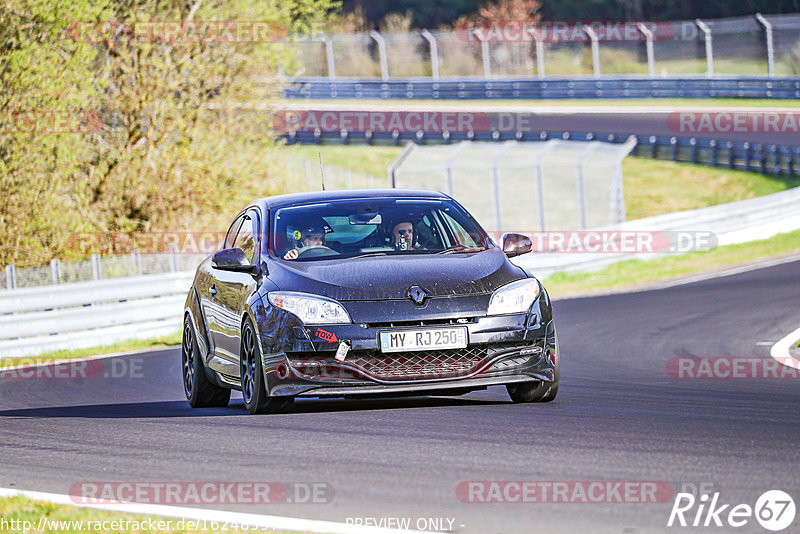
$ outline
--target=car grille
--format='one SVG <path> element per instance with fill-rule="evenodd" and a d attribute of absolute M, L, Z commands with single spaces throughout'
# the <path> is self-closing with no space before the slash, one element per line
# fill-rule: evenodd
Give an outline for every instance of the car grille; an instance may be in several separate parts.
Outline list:
<path fill-rule="evenodd" d="M 491 358 L 499 352 L 522 347 L 517 344 L 494 344 L 472 345 L 462 349 L 453 349 L 391 353 L 385 354 L 378 351 L 364 350 L 351 350 L 342 364 L 359 372 L 342 369 L 341 364 L 332 358 L 326 358 L 320 362 L 319 354 L 295 353 L 288 355 L 293 366 L 308 378 L 329 377 L 338 377 L 348 379 L 357 378 L 359 374 L 381 380 L 399 380 L 452 378 L 469 375 L 479 370 Z M 520 362 L 526 362 L 530 357 L 519 357 Z M 306 354 L 309 359 L 303 358 Z"/>
<path fill-rule="evenodd" d="M 370 376 L 385 380 L 392 380 L 416 378 L 442 378 L 468 375 L 485 361 L 487 354 L 487 347 L 478 345 L 461 349 L 451 349 L 427 351 L 403 352 L 386 354 L 370 351 L 360 351 L 347 357 L 347 362 Z"/>

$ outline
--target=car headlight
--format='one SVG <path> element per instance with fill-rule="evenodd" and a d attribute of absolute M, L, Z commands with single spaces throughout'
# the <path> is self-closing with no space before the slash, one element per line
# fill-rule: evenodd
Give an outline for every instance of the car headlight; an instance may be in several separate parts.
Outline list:
<path fill-rule="evenodd" d="M 350 316 L 341 304 L 331 299 L 303 293 L 278 291 L 268 293 L 267 298 L 272 305 L 295 315 L 305 324 L 334 324 L 351 323 Z"/>
<path fill-rule="evenodd" d="M 497 315 L 521 313 L 526 313 L 538 296 L 540 292 L 540 287 L 538 281 L 532 278 L 528 278 L 510 283 L 496 290 L 491 297 L 488 308 L 487 315 Z"/>

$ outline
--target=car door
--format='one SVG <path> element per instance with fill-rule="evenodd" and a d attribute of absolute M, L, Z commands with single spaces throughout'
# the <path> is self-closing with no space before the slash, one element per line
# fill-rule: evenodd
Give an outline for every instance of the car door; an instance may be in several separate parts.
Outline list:
<path fill-rule="evenodd" d="M 241 321 L 247 297 L 256 289 L 256 279 L 251 273 L 224 271 L 210 267 L 209 272 L 209 280 L 210 284 L 204 310 L 207 318 L 213 354 L 208 366 L 219 372 L 232 377 L 239 377 L 239 360 Z M 252 265 L 259 261 L 260 244 L 257 239 L 263 234 L 259 231 L 261 219 L 257 210 L 250 209 L 239 217 L 242 222 L 237 225 L 236 221 L 231 227 L 236 230 L 235 236 L 227 236 L 225 246 L 241 248 Z"/>

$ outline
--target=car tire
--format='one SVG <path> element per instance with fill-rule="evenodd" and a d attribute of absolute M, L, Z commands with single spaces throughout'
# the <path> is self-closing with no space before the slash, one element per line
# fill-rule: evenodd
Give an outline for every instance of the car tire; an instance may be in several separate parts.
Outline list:
<path fill-rule="evenodd" d="M 195 335 L 193 324 L 187 314 L 184 321 L 182 345 L 182 367 L 184 391 L 190 406 L 194 408 L 213 407 L 223 407 L 228 405 L 231 393 L 231 389 L 218 386 L 212 383 L 207 376 Z"/>
<path fill-rule="evenodd" d="M 254 328 L 249 317 L 245 319 L 242 329 L 240 353 L 240 375 L 242 394 L 248 412 L 252 414 L 279 413 L 286 411 L 293 403 L 293 397 L 269 397 L 267 394 L 259 348 Z"/>
<path fill-rule="evenodd" d="M 528 403 L 549 402 L 554 400 L 558 393 L 560 377 L 560 365 L 561 355 L 557 335 L 556 337 L 556 361 L 554 371 L 554 380 L 546 382 L 542 381 L 515 383 L 506 385 L 509 396 L 514 403 Z"/>

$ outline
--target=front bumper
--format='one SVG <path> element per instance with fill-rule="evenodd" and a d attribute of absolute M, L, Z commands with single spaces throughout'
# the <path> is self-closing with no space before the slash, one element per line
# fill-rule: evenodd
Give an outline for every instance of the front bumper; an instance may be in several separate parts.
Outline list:
<path fill-rule="evenodd" d="M 272 396 L 291 396 L 318 397 L 419 393 L 441 390 L 468 390 L 481 389 L 491 385 L 536 381 L 554 381 L 557 358 L 554 327 L 551 315 L 543 316 L 537 307 L 530 314 L 484 317 L 441 319 L 434 321 L 418 321 L 414 324 L 382 324 L 368 323 L 322 326 L 304 326 L 287 313 L 279 321 L 264 326 L 272 326 L 276 335 L 265 337 L 262 330 L 262 361 L 268 393 Z M 407 352 L 383 353 L 379 350 L 378 335 L 379 331 L 444 327 L 462 326 L 467 328 L 469 346 L 464 349 L 431 350 Z M 351 347 L 343 362 L 335 359 L 336 349 L 343 340 Z"/>

